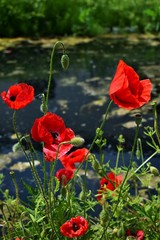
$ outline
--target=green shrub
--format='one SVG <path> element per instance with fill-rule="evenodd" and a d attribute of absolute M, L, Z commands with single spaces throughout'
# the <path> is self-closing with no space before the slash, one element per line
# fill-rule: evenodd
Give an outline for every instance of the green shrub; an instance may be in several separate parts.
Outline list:
<path fill-rule="evenodd" d="M 91 0 L 38 0 L 33 1 L 31 0 L 0 0 L 0 37 L 7 37 L 26 36 L 37 37 L 44 36 L 67 35 L 75 34 L 76 35 L 86 35 L 93 36 L 106 33 L 112 31 L 114 27 L 118 27 L 118 31 L 121 32 L 134 28 L 139 32 L 145 32 L 158 33 L 160 26 L 159 20 L 160 16 L 160 0 L 134 0 L 130 1 L 126 0 L 101 0 L 97 1 Z"/>

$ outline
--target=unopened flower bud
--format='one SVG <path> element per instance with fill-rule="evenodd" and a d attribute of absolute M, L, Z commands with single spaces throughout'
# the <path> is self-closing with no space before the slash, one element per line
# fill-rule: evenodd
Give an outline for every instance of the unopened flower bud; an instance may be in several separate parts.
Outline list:
<path fill-rule="evenodd" d="M 160 174 L 158 169 L 156 167 L 152 166 L 150 166 L 150 172 L 156 176 L 160 176 L 158 175 Z"/>
<path fill-rule="evenodd" d="M 48 111 L 48 108 L 45 103 L 42 103 L 40 106 L 40 110 L 43 114 L 44 113 Z"/>
<path fill-rule="evenodd" d="M 69 65 L 69 56 L 67 54 L 63 54 L 61 58 L 61 64 L 63 69 L 66 70 L 68 69 Z"/>
<path fill-rule="evenodd" d="M 137 149 L 136 152 L 136 156 L 139 161 L 141 154 L 141 153 L 139 149 Z"/>
<path fill-rule="evenodd" d="M 93 158 L 91 162 L 93 169 L 99 171 L 99 170 L 101 167 L 97 159 L 95 158 Z"/>
<path fill-rule="evenodd" d="M 15 143 L 12 147 L 12 151 L 14 152 L 18 152 L 17 151 L 21 150 L 21 146 L 19 142 Z"/>
<path fill-rule="evenodd" d="M 14 176 L 14 171 L 10 171 L 10 173 L 8 173 L 12 176 Z"/>
<path fill-rule="evenodd" d="M 82 137 L 78 136 L 75 136 L 72 140 L 71 138 L 70 144 L 74 145 L 76 147 L 82 146 L 83 145 L 85 141 Z"/>

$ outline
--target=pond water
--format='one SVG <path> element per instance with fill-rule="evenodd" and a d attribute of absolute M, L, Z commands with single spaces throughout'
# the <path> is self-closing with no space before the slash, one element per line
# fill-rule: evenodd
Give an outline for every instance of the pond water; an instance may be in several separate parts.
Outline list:
<path fill-rule="evenodd" d="M 96 128 L 100 125 L 109 101 L 108 91 L 109 85 L 114 75 L 119 60 L 122 59 L 136 70 L 141 79 L 150 78 L 153 84 L 153 90 L 152 99 L 157 101 L 159 106 L 160 74 L 160 38 L 155 36 L 137 35 L 119 36 L 114 35 L 110 36 L 104 36 L 92 39 L 86 38 L 81 39 L 73 38 L 65 38 L 60 40 L 65 44 L 70 60 L 70 66 L 67 71 L 63 71 L 60 65 L 61 49 L 57 49 L 54 60 L 54 74 L 51 89 L 49 103 L 49 111 L 53 112 L 63 117 L 66 123 L 67 127 L 71 127 L 74 131 L 85 139 L 85 145 L 89 146 L 94 136 Z M 33 85 L 35 88 L 36 94 L 35 101 L 17 113 L 18 130 L 23 133 L 29 133 L 35 118 L 42 116 L 40 109 L 41 100 L 39 96 L 42 92 L 46 92 L 49 73 L 49 64 L 51 51 L 53 44 L 57 39 L 43 39 L 39 40 L 23 39 L 16 39 L 8 40 L 2 39 L 0 42 L 0 92 L 6 90 L 14 83 L 24 82 Z M 104 127 L 104 135 L 107 139 L 108 143 L 108 147 L 105 155 L 115 159 L 115 150 L 119 134 L 123 134 L 126 139 L 125 150 L 130 150 L 133 140 L 135 124 L 134 121 L 134 116 L 137 111 L 128 111 L 119 109 L 113 103 L 107 122 Z M 11 152 L 11 145 L 15 142 L 12 125 L 12 117 L 13 111 L 8 108 L 0 98 L 0 132 L 1 140 L 0 144 L 1 158 L 1 172 L 5 172 L 12 168 L 15 163 L 21 158 L 14 157 Z M 144 141 L 143 127 L 153 123 L 152 107 L 150 103 L 139 110 L 143 116 L 142 127 L 140 133 Z M 149 153 L 149 146 L 144 150 Z M 20 167 L 21 166 L 17 166 L 17 171 Z M 10 160 L 16 159 L 16 162 Z M 7 164 L 7 157 L 9 159 Z"/>
<path fill-rule="evenodd" d="M 68 38 L 63 41 L 66 46 L 70 59 L 70 68 L 66 71 L 62 70 L 60 64 L 61 49 L 55 52 L 54 65 L 55 72 L 52 83 L 49 105 L 49 110 L 63 117 L 67 126 L 73 128 L 76 133 L 84 137 L 89 143 L 94 136 L 96 127 L 98 127 L 105 112 L 109 100 L 108 91 L 109 85 L 114 75 L 119 59 L 123 59 L 128 64 L 134 67 L 142 79 L 146 78 L 150 78 L 153 84 L 153 94 L 152 99 L 157 99 L 160 87 L 160 41 L 157 37 L 139 36 L 130 35 L 128 36 L 106 36 L 93 39 L 84 39 L 79 41 Z M 24 40 L 17 40 L 1 50 L 0 55 L 0 91 L 6 90 L 12 83 L 25 82 L 35 86 L 36 95 L 46 91 L 49 72 L 49 65 L 51 49 L 56 40 L 42 40 L 38 41 Z M 114 139 L 127 128 L 127 134 L 129 138 L 134 126 L 134 111 L 126 111 L 118 108 L 114 105 L 111 110 L 109 119 L 104 128 L 107 138 Z M 27 107 L 18 112 L 18 127 L 21 132 L 29 132 L 35 118 L 41 116 L 40 107 L 41 102 L 40 98 L 36 97 L 34 102 Z M 9 109 L 0 98 L 0 113 L 1 117 L 0 126 L 0 136 L 12 133 L 11 119 L 13 111 Z M 149 103 L 148 105 L 140 110 L 144 118 L 143 122 L 151 120 L 151 116 L 145 115 L 150 113 L 151 107 Z M 4 45 L 0 42 L 1 46 Z"/>

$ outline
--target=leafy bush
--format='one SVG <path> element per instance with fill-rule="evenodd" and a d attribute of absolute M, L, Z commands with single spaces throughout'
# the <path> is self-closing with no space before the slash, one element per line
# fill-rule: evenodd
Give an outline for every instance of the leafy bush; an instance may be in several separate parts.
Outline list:
<path fill-rule="evenodd" d="M 0 36 L 3 37 L 29 36 L 31 37 L 50 36 L 70 34 L 96 36 L 94 35 L 103 34 L 112 31 L 116 26 L 120 32 L 131 31 L 135 30 L 139 32 L 147 32 L 158 33 L 160 28 L 159 20 L 160 16 L 160 4 L 159 0 L 136 0 L 130 1 L 124 0 L 120 1 L 116 0 L 101 0 L 97 1 L 91 0 L 53 0 L 34 0 L 36 1 L 28 0 L 0 0 Z"/>

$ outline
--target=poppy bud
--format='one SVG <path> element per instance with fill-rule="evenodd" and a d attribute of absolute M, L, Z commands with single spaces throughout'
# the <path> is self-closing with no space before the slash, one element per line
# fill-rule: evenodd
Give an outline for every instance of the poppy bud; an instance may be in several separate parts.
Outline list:
<path fill-rule="evenodd" d="M 159 171 L 156 167 L 152 166 L 150 166 L 150 172 L 155 176 L 159 176 Z"/>
<path fill-rule="evenodd" d="M 8 173 L 12 176 L 14 176 L 14 171 L 10 171 L 10 173 Z"/>
<path fill-rule="evenodd" d="M 81 137 L 79 136 L 75 136 L 75 137 L 71 139 L 70 144 L 75 145 L 73 146 L 78 147 L 84 144 L 85 140 Z"/>
<path fill-rule="evenodd" d="M 141 154 L 141 153 L 139 149 L 137 148 L 136 152 L 136 156 L 139 161 Z"/>
<path fill-rule="evenodd" d="M 18 152 L 17 151 L 21 150 L 21 146 L 19 142 L 15 143 L 12 147 L 12 151 L 14 152 Z"/>
<path fill-rule="evenodd" d="M 91 162 L 93 169 L 98 171 L 102 168 L 101 167 L 97 159 L 94 157 L 95 158 L 91 159 Z M 92 156 L 92 155 L 91 154 L 91 156 Z"/>
<path fill-rule="evenodd" d="M 61 58 L 61 64 L 63 69 L 66 70 L 68 69 L 69 65 L 69 56 L 67 54 L 63 54 Z"/>
<path fill-rule="evenodd" d="M 45 103 L 42 103 L 40 106 L 40 110 L 43 114 L 44 113 L 48 111 L 48 108 Z"/>

